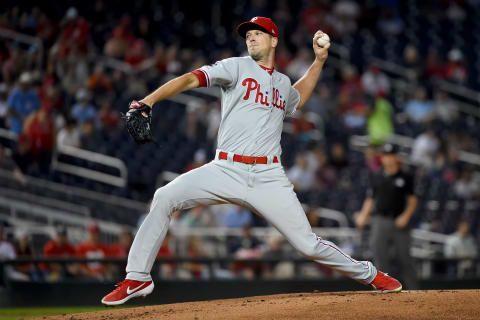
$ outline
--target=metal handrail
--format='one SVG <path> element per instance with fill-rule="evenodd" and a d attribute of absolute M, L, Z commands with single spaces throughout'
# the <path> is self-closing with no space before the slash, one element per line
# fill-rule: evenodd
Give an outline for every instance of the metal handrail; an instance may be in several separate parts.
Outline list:
<path fill-rule="evenodd" d="M 65 185 L 51 181 L 29 176 L 26 176 L 26 184 L 58 192 L 81 197 L 97 201 L 100 201 L 109 204 L 139 211 L 145 211 L 145 203 L 133 200 L 112 195 L 89 190 L 73 186 L 69 186 L 65 189 Z M 0 168 L 0 177 L 15 181 L 15 178 L 12 172 Z"/>
<path fill-rule="evenodd" d="M 18 137 L 16 133 L 12 132 L 12 131 L 1 128 L 0 129 L 0 137 L 6 138 L 12 140 L 12 141 L 16 141 Z"/>
<path fill-rule="evenodd" d="M 458 160 L 475 165 L 480 166 L 480 155 L 466 151 L 460 150 L 458 153 Z M 397 135 L 399 134 L 394 134 L 389 138 L 389 142 L 407 148 L 411 148 L 413 144 L 415 139 L 407 136 Z M 357 147 L 365 147 L 369 145 L 369 141 L 368 136 L 352 135 L 350 138 L 350 144 Z"/>
<path fill-rule="evenodd" d="M 55 154 L 52 161 L 52 167 L 59 171 L 72 174 L 119 187 L 125 187 L 127 183 L 128 173 L 126 165 L 122 160 L 117 158 L 71 146 L 58 146 L 57 152 Z M 98 163 L 118 169 L 120 174 L 120 177 L 113 175 L 104 173 L 74 165 L 63 163 L 59 161 L 59 154 L 64 154 L 89 161 Z"/>
<path fill-rule="evenodd" d="M 0 28 L 0 37 L 8 38 L 17 42 L 22 42 L 27 44 L 32 45 L 38 46 L 39 58 L 38 56 L 37 63 L 37 67 L 40 67 L 41 64 L 43 59 L 44 53 L 44 49 L 42 39 L 38 37 L 34 37 L 26 34 L 21 33 L 4 28 Z"/>
<path fill-rule="evenodd" d="M 480 105 L 480 93 L 464 86 L 456 84 L 443 80 L 435 80 L 434 82 L 437 88 L 449 94 L 455 101 L 461 111 L 474 116 L 480 118 L 480 107 L 466 102 L 458 101 L 454 96 L 461 97 Z M 408 70 L 404 67 L 388 61 L 383 60 L 379 58 L 374 58 L 373 63 L 386 72 L 399 78 L 394 81 L 394 87 L 395 87 L 405 92 L 408 86 L 409 76 Z"/>
<path fill-rule="evenodd" d="M 28 214 L 35 216 L 46 218 L 51 226 L 55 222 L 61 222 L 67 225 L 77 225 L 86 228 L 93 222 L 97 223 L 101 229 L 106 232 L 118 234 L 127 226 L 102 220 L 90 218 L 86 219 L 85 216 L 81 216 L 64 211 L 24 202 L 0 196 L 0 207 L 4 207 L 10 209 L 12 218 L 16 218 L 18 210 L 29 212 Z"/>
<path fill-rule="evenodd" d="M 82 205 L 78 205 L 73 203 L 55 199 L 40 196 L 30 193 L 17 190 L 4 188 L 0 187 L 0 194 L 8 197 L 11 199 L 21 200 L 51 208 L 59 209 L 78 214 L 88 217 L 91 216 L 90 208 Z"/>

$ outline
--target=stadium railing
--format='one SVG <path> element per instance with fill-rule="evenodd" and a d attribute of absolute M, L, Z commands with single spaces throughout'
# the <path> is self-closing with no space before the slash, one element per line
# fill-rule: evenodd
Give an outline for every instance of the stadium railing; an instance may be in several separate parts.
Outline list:
<path fill-rule="evenodd" d="M 186 263 L 204 264 L 207 268 L 208 274 L 204 279 L 235 279 L 235 276 L 227 276 L 220 270 L 228 270 L 231 264 L 240 264 L 248 266 L 255 266 L 269 264 L 275 264 L 287 262 L 293 265 L 293 271 L 288 279 L 300 279 L 305 278 L 298 270 L 305 264 L 310 264 L 317 265 L 314 261 L 304 258 L 293 258 L 289 257 L 271 258 L 257 258 L 241 259 L 233 257 L 198 258 L 176 257 L 170 257 L 168 258 L 157 258 L 152 269 L 152 275 L 158 274 L 158 269 L 160 265 L 167 264 L 175 264 L 180 269 L 179 264 Z M 416 262 L 420 263 L 421 268 L 417 268 L 417 276 L 423 280 L 434 278 L 439 279 L 453 278 L 458 279 L 465 278 L 480 279 L 480 259 L 476 258 L 457 258 L 431 257 L 429 258 L 415 258 Z M 5 271 L 17 265 L 33 264 L 38 266 L 40 264 L 60 264 L 64 269 L 68 265 L 77 264 L 100 263 L 123 266 L 127 263 L 126 258 L 18 258 L 14 260 L 6 260 L 0 261 L 0 270 L 3 270 L 3 278 L 6 284 L 10 280 Z M 462 271 L 458 264 L 468 262 L 470 267 L 468 272 Z M 353 257 L 358 260 L 368 260 L 370 257 Z M 438 268 L 440 264 L 444 268 Z M 117 276 L 123 277 L 123 271 L 122 274 Z M 86 279 L 78 278 L 79 281 Z"/>

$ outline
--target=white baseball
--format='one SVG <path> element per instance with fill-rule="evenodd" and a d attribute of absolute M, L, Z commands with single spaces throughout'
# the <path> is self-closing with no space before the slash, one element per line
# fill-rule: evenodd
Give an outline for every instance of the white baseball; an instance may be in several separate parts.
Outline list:
<path fill-rule="evenodd" d="M 320 47 L 324 47 L 326 44 L 330 42 L 330 40 L 329 36 L 325 33 L 323 33 L 322 36 L 317 39 L 317 43 Z"/>

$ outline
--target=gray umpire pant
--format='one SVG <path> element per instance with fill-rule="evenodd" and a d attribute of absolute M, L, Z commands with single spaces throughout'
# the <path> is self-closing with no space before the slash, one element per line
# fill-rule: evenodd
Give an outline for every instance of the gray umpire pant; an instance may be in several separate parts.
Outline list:
<path fill-rule="evenodd" d="M 418 288 L 416 273 L 415 267 L 410 252 L 411 241 L 410 228 L 406 228 L 400 229 L 395 226 L 395 219 L 381 216 L 373 216 L 371 226 L 371 247 L 373 251 L 374 258 L 374 262 L 378 269 L 388 272 L 394 269 L 393 261 L 395 256 L 400 268 L 400 279 L 403 280 L 404 288 L 412 290 Z"/>

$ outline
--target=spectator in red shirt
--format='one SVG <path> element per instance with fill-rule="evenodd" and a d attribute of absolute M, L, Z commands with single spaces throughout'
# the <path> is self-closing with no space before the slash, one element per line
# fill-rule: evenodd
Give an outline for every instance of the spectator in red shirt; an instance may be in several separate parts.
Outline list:
<path fill-rule="evenodd" d="M 446 79 L 454 82 L 462 84 L 467 81 L 468 75 L 467 69 L 465 65 L 463 56 L 462 52 L 458 49 L 452 49 L 448 54 L 448 62 L 445 66 L 445 71 L 444 71 Z"/>
<path fill-rule="evenodd" d="M 98 117 L 100 121 L 100 126 L 106 129 L 113 129 L 117 128 L 120 121 L 120 115 L 117 111 L 112 108 L 112 103 L 111 99 L 105 99 L 102 103 L 100 111 L 98 113 Z"/>
<path fill-rule="evenodd" d="M 111 245 L 110 248 L 110 252 L 112 256 L 119 257 L 127 257 L 131 246 L 133 241 L 133 238 L 132 233 L 126 230 L 123 230 L 119 235 L 119 239 L 117 243 Z"/>
<path fill-rule="evenodd" d="M 85 242 L 78 245 L 76 251 L 77 256 L 83 258 L 103 258 L 108 257 L 110 251 L 108 247 L 100 241 L 100 230 L 97 224 L 91 224 L 88 228 L 89 235 L 89 239 Z M 108 268 L 107 264 L 99 262 L 89 262 L 85 264 L 81 264 L 80 270 L 82 275 L 88 277 L 102 279 L 109 276 Z"/>
<path fill-rule="evenodd" d="M 175 256 L 174 252 L 170 249 L 170 245 L 171 235 L 168 231 L 167 233 L 157 255 L 157 258 L 171 258 Z M 159 276 L 162 278 L 169 279 L 173 278 L 174 275 L 176 271 L 177 266 L 176 263 L 170 262 L 172 263 L 163 263 L 160 265 Z"/>
<path fill-rule="evenodd" d="M 31 144 L 29 150 L 34 160 L 37 164 L 41 173 L 48 173 L 52 156 L 55 146 L 56 131 L 55 126 L 55 122 L 51 114 L 47 113 L 46 108 L 42 108 L 31 115 L 25 120 L 24 127 L 24 132 Z"/>
<path fill-rule="evenodd" d="M 61 258 L 74 257 L 76 252 L 74 247 L 70 244 L 67 238 L 67 229 L 63 226 L 57 227 L 55 238 L 51 240 L 46 243 L 43 249 L 43 258 Z M 47 280 L 54 281 L 59 279 L 64 271 L 62 265 L 57 263 L 47 264 L 44 263 L 40 265 L 40 269 L 47 273 Z M 67 274 L 74 275 L 78 272 L 76 266 L 72 264 L 67 266 Z"/>
<path fill-rule="evenodd" d="M 203 243 L 201 238 L 194 236 L 190 236 L 187 241 L 187 257 L 192 258 L 203 258 L 208 257 L 203 247 Z M 206 265 L 201 263 L 195 262 L 185 262 L 183 268 L 189 272 L 189 276 L 193 279 L 203 279 L 208 278 L 208 269 Z"/>

